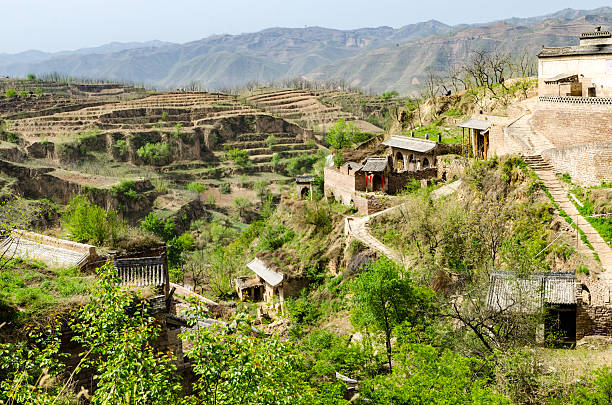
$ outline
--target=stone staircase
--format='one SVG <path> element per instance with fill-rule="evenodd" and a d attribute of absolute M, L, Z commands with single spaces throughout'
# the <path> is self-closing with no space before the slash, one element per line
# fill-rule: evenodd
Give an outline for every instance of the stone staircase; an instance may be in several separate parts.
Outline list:
<path fill-rule="evenodd" d="M 550 193 L 554 200 L 559 206 L 577 225 L 585 234 L 588 241 L 592 245 L 600 260 L 604 271 L 599 277 L 607 282 L 612 288 L 612 249 L 596 230 L 592 226 L 580 213 L 568 197 L 567 193 L 557 178 L 551 165 L 546 162 L 540 155 L 529 155 L 523 157 L 525 161 L 534 171 L 542 181 Z"/>

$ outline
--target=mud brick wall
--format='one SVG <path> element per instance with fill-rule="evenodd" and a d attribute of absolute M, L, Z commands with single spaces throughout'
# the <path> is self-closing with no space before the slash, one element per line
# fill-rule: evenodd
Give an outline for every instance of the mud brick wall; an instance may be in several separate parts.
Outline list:
<path fill-rule="evenodd" d="M 406 184 L 413 179 L 420 180 L 428 180 L 437 177 L 438 169 L 435 167 L 431 167 L 429 168 L 416 171 L 409 171 L 398 173 L 390 173 L 388 177 L 388 192 L 391 194 L 401 191 Z"/>
<path fill-rule="evenodd" d="M 594 142 L 612 141 L 612 105 L 604 104 L 585 104 L 561 102 L 552 102 L 540 101 L 537 109 L 533 114 L 531 124 L 534 131 L 550 140 L 553 145 L 558 148 Z"/>
<path fill-rule="evenodd" d="M 603 182 L 612 182 L 612 127 L 607 135 L 610 140 L 606 142 L 598 142 L 565 147 L 546 150 L 542 152 L 542 157 L 547 161 L 560 173 L 568 173 L 574 181 L 586 186 L 599 185 Z"/>
<path fill-rule="evenodd" d="M 333 196 L 336 200 L 348 205 L 353 198 L 356 189 L 355 184 L 356 180 L 354 176 L 344 174 L 339 171 L 332 168 L 326 168 L 324 170 L 324 192 L 326 196 Z"/>
<path fill-rule="evenodd" d="M 383 210 L 390 207 L 390 201 L 389 197 L 385 196 L 368 196 L 367 201 L 367 214 L 369 215 Z"/>

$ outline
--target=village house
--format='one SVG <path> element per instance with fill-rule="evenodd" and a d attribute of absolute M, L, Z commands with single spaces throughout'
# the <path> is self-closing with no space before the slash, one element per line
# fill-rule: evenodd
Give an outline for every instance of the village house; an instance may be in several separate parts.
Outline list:
<path fill-rule="evenodd" d="M 312 183 L 315 177 L 311 175 L 304 175 L 302 176 L 297 176 L 295 180 L 296 184 L 296 194 L 299 199 L 312 199 Z"/>
<path fill-rule="evenodd" d="M 606 283 L 589 281 L 581 282 L 577 280 L 575 272 L 567 273 L 537 273 L 524 277 L 518 277 L 512 272 L 507 271 L 493 270 L 490 276 L 488 292 L 486 299 L 487 308 L 493 311 L 504 312 L 511 314 L 535 314 L 541 311 L 543 316 L 542 323 L 537 327 L 536 336 L 540 341 L 550 333 L 562 334 L 565 343 L 574 343 L 585 336 L 596 334 L 601 335 L 612 336 L 612 308 L 609 304 L 609 289 Z"/>
<path fill-rule="evenodd" d="M 489 157 L 489 134 L 491 125 L 491 121 L 477 118 L 472 118 L 467 121 L 457 126 L 462 128 L 462 146 L 467 140 L 468 149 L 475 158 L 486 159 Z M 467 129 L 467 137 L 464 131 Z"/>
<path fill-rule="evenodd" d="M 438 142 L 428 139 L 429 135 L 424 139 L 404 136 L 392 135 L 390 139 L 382 143 L 382 144 L 391 148 L 391 154 L 393 161 L 393 167 L 395 171 L 399 173 L 407 171 L 415 171 L 436 166 L 436 159 L 440 152 L 441 136 L 438 137 Z"/>
<path fill-rule="evenodd" d="M 284 313 L 284 298 L 296 296 L 307 284 L 307 279 L 300 277 L 288 277 L 284 274 L 274 269 L 259 258 L 254 258 L 251 262 L 247 263 L 246 267 L 254 273 L 250 276 L 236 278 L 234 282 L 237 294 L 241 301 L 247 301 L 263 303 L 259 308 L 262 313 Z"/>
<path fill-rule="evenodd" d="M 612 33 L 608 31 L 602 31 L 600 27 L 596 27 L 595 31 L 581 34 L 579 46 L 553 47 L 543 47 L 538 56 L 538 87 L 540 96 L 565 97 L 596 97 L 605 98 L 612 97 Z"/>

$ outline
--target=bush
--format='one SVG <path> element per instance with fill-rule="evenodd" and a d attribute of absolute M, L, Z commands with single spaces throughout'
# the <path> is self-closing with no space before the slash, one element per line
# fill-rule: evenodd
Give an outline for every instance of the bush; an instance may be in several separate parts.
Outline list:
<path fill-rule="evenodd" d="M 118 140 L 113 147 L 117 150 L 120 155 L 124 156 L 128 154 L 129 152 L 129 146 L 126 140 L 120 139 L 122 140 Z"/>
<path fill-rule="evenodd" d="M 72 239 L 82 243 L 93 243 L 99 245 L 103 245 L 107 244 L 113 246 L 117 240 L 119 233 L 125 229 L 125 224 L 119 217 L 116 211 L 112 210 L 106 210 L 96 205 L 90 203 L 81 196 L 77 196 L 72 198 L 67 207 L 65 214 L 66 223 L 68 231 L 71 235 Z"/>
<path fill-rule="evenodd" d="M 30 81 L 36 81 L 37 78 L 35 74 L 31 73 L 27 74 L 27 79 Z"/>
<path fill-rule="evenodd" d="M 292 240 L 295 235 L 293 231 L 289 229 L 282 225 L 274 227 L 267 227 L 261 232 L 259 240 L 259 248 L 263 250 L 275 250 L 281 247 L 286 243 Z"/>
<path fill-rule="evenodd" d="M 136 200 L 141 196 L 135 191 L 135 182 L 131 180 L 121 180 L 119 184 L 111 187 L 110 191 L 112 196 L 119 199 Z"/>
<path fill-rule="evenodd" d="M 13 143 L 18 143 L 18 141 L 19 139 L 17 134 L 8 132 L 6 134 L 5 132 L 6 139 L 8 142 Z"/>
<path fill-rule="evenodd" d="M 172 151 L 168 143 L 162 142 L 157 143 L 147 143 L 143 146 L 137 150 L 138 157 L 142 159 L 145 164 L 156 165 L 161 165 L 168 164 L 171 160 Z"/>
<path fill-rule="evenodd" d="M 17 91 L 14 89 L 9 89 L 5 91 L 5 97 L 8 98 L 12 98 L 16 96 L 17 95 Z"/>
<path fill-rule="evenodd" d="M 163 111 L 161 117 L 161 121 L 167 121 L 168 119 L 168 113 L 165 111 Z"/>
<path fill-rule="evenodd" d="M 239 167 L 244 169 L 250 167 L 252 164 L 248 157 L 248 152 L 243 149 L 234 148 L 226 151 L 227 159 L 232 161 Z"/>
<path fill-rule="evenodd" d="M 266 141 L 265 141 L 268 147 L 270 148 L 278 143 L 278 142 L 277 138 L 273 135 L 269 135 L 266 139 Z"/>
<path fill-rule="evenodd" d="M 382 93 L 381 98 L 385 100 L 389 100 L 393 98 L 395 98 L 399 96 L 399 94 L 397 91 L 393 90 L 391 91 L 387 91 Z"/>
<path fill-rule="evenodd" d="M 231 187 L 229 183 L 222 183 L 219 188 L 220 193 L 225 194 L 230 194 L 231 192 Z"/>
<path fill-rule="evenodd" d="M 175 225 L 172 219 L 167 220 L 165 221 L 159 218 L 152 211 L 142 220 L 141 225 L 141 229 L 152 234 L 157 236 L 163 240 L 166 241 L 170 240 L 174 235 L 174 231 Z"/>
<path fill-rule="evenodd" d="M 23 91 L 19 92 L 20 97 L 26 97 L 30 94 L 25 90 L 21 90 Z"/>
<path fill-rule="evenodd" d="M 207 188 L 206 186 L 196 182 L 192 182 L 187 185 L 186 189 L 195 193 L 201 193 L 207 190 Z"/>

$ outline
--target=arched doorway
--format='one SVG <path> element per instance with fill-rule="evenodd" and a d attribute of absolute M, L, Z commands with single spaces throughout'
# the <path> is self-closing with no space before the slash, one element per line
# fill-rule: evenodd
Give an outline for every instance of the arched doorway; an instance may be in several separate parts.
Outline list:
<path fill-rule="evenodd" d="M 426 158 L 424 158 L 422 162 L 422 167 L 425 168 L 429 167 L 430 164 L 428 159 Z"/>
<path fill-rule="evenodd" d="M 309 191 L 310 191 L 308 187 L 303 187 L 301 190 L 300 194 L 300 198 L 304 200 L 309 198 Z"/>
<path fill-rule="evenodd" d="M 398 151 L 396 155 L 396 161 L 395 163 L 396 171 L 400 172 L 404 170 L 404 158 L 402 153 Z"/>
<path fill-rule="evenodd" d="M 375 173 L 373 176 L 373 182 L 372 180 L 373 187 L 373 191 L 382 191 L 382 176 L 379 174 Z"/>

